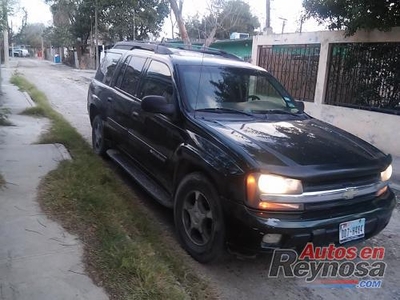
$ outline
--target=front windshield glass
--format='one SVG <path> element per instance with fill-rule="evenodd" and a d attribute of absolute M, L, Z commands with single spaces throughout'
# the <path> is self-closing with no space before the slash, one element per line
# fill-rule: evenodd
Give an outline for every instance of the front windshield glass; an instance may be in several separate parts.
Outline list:
<path fill-rule="evenodd" d="M 282 111 L 282 112 L 295 113 L 299 112 L 294 102 L 288 94 L 277 81 L 273 76 L 263 71 L 241 68 L 213 66 L 180 66 L 180 72 L 181 78 L 185 92 L 186 100 L 192 110 L 201 111 L 224 110 L 238 111 L 255 114 Z"/>

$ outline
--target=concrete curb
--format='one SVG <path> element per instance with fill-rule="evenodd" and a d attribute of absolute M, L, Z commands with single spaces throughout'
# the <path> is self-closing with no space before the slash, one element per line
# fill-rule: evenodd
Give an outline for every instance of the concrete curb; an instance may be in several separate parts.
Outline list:
<path fill-rule="evenodd" d="M 28 93 L 24 91 L 23 93 L 27 101 L 31 107 L 37 106 L 35 104 Z"/>
<path fill-rule="evenodd" d="M 72 160 L 72 158 L 70 154 L 66 148 L 63 144 L 62 144 L 57 143 L 53 144 L 60 154 L 62 158 L 62 160 Z"/>

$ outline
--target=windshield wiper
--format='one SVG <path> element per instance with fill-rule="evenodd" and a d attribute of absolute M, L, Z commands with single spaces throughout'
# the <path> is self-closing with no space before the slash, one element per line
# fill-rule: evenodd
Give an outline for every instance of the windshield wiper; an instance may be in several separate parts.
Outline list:
<path fill-rule="evenodd" d="M 197 109 L 194 111 L 199 112 L 207 112 L 224 113 L 236 113 L 244 115 L 251 117 L 255 117 L 253 114 L 249 113 L 243 111 L 230 108 L 203 108 L 201 109 Z"/>
<path fill-rule="evenodd" d="M 275 109 L 271 109 L 269 110 L 262 110 L 253 111 L 254 113 L 271 114 L 283 114 L 290 115 L 298 117 L 302 115 L 300 111 L 299 111 L 296 113 L 290 112 L 285 110 Z"/>

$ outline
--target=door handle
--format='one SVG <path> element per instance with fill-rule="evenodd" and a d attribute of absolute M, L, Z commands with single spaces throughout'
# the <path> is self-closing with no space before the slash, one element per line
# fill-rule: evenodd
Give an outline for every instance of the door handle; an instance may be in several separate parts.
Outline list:
<path fill-rule="evenodd" d="M 113 98 L 111 97 L 107 97 L 107 102 L 112 102 L 113 100 Z"/>
<path fill-rule="evenodd" d="M 134 118 L 139 118 L 139 113 L 135 111 L 133 112 L 132 112 L 131 116 Z"/>

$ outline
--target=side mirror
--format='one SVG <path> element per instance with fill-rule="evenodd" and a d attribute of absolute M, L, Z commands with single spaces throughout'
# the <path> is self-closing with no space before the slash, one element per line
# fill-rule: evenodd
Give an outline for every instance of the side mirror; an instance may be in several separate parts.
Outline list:
<path fill-rule="evenodd" d="M 305 106 L 304 102 L 302 101 L 296 100 L 295 102 L 298 109 L 302 112 L 304 112 Z"/>
<path fill-rule="evenodd" d="M 175 107 L 173 104 L 169 103 L 168 102 L 164 96 L 150 95 L 149 96 L 145 96 L 142 100 L 141 105 L 142 110 L 146 112 L 153 113 L 159 113 L 167 115 L 173 115 L 175 112 Z"/>

